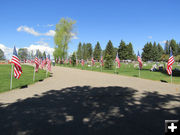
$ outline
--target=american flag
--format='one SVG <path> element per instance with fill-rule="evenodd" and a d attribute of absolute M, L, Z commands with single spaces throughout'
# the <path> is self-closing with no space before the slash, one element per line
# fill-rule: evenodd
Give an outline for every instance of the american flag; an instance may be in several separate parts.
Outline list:
<path fill-rule="evenodd" d="M 118 66 L 119 69 L 120 67 L 120 60 L 118 56 L 118 53 L 117 53 L 115 61 L 117 62 Z"/>
<path fill-rule="evenodd" d="M 66 59 L 66 64 L 68 64 L 68 60 L 69 61 L 67 57 Z"/>
<path fill-rule="evenodd" d="M 142 61 L 138 50 L 138 54 L 137 59 L 139 63 L 139 68 L 142 69 Z"/>
<path fill-rule="evenodd" d="M 62 62 L 64 65 L 64 60 L 62 56 Z"/>
<path fill-rule="evenodd" d="M 170 55 L 167 66 L 167 72 L 170 76 L 172 73 L 172 64 L 175 62 L 173 56 L 171 48 L 170 50 Z"/>
<path fill-rule="evenodd" d="M 93 56 L 91 60 L 93 66 L 95 63 Z"/>
<path fill-rule="evenodd" d="M 104 65 L 103 60 L 103 56 L 101 54 L 101 65 L 103 66 Z"/>
<path fill-rule="evenodd" d="M 11 64 L 12 62 L 14 65 L 14 77 L 17 79 L 19 79 L 21 75 L 22 71 L 22 69 L 19 58 L 18 57 L 17 52 L 15 47 L 14 45 L 13 55 L 11 60 Z"/>
<path fill-rule="evenodd" d="M 36 52 L 35 62 L 36 68 L 35 66 L 35 70 L 37 73 L 39 68 L 40 62 L 38 58 L 38 52 Z"/>
<path fill-rule="evenodd" d="M 50 55 L 48 55 L 47 59 L 48 57 L 47 64 L 47 68 L 50 72 L 51 70 L 51 64 Z"/>
<path fill-rule="evenodd" d="M 81 65 L 84 66 L 84 60 L 82 58 L 81 63 Z"/>
<path fill-rule="evenodd" d="M 78 62 L 79 64 L 77 57 L 76 59 L 76 65 L 78 65 Z"/>

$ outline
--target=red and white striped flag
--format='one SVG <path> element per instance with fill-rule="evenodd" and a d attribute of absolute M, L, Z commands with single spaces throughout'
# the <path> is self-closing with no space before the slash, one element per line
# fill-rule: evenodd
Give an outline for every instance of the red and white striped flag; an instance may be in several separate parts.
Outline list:
<path fill-rule="evenodd" d="M 172 50 L 170 48 L 170 55 L 167 65 L 167 72 L 170 76 L 172 73 L 172 65 L 175 61 L 173 57 Z"/>
<path fill-rule="evenodd" d="M 64 60 L 62 56 L 62 62 L 64 65 Z"/>
<path fill-rule="evenodd" d="M 76 65 L 78 65 L 78 62 L 79 64 L 77 57 L 76 59 Z"/>
<path fill-rule="evenodd" d="M 47 68 L 50 72 L 51 70 L 51 64 L 50 55 L 48 55 L 47 66 Z"/>
<path fill-rule="evenodd" d="M 81 65 L 84 66 L 84 60 L 82 58 L 81 63 Z"/>
<path fill-rule="evenodd" d="M 139 63 L 139 68 L 142 69 L 142 61 L 138 50 L 138 54 L 137 59 Z"/>
<path fill-rule="evenodd" d="M 68 64 L 68 58 L 66 58 L 66 64 Z"/>
<path fill-rule="evenodd" d="M 36 52 L 35 62 L 36 66 L 35 70 L 37 73 L 39 68 L 40 62 L 38 58 L 38 52 Z"/>
<path fill-rule="evenodd" d="M 94 58 L 92 56 L 91 63 L 92 61 L 92 67 L 95 63 Z"/>
<path fill-rule="evenodd" d="M 120 60 L 118 56 L 118 53 L 117 53 L 115 61 L 117 62 L 118 66 L 119 69 L 120 67 Z"/>
<path fill-rule="evenodd" d="M 100 59 L 101 63 L 101 66 L 104 66 L 103 60 L 103 56 L 101 54 L 101 61 Z"/>
<path fill-rule="evenodd" d="M 15 47 L 14 45 L 13 55 L 11 61 L 12 64 L 13 62 L 14 66 L 14 77 L 17 79 L 19 79 L 22 73 L 22 69 L 19 58 L 18 57 L 17 52 Z"/>

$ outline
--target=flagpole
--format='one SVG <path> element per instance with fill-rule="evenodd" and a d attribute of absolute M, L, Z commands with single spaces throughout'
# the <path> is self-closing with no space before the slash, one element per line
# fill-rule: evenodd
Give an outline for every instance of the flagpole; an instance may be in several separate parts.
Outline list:
<path fill-rule="evenodd" d="M 93 63 L 92 65 L 92 59 L 91 62 L 91 69 L 92 71 L 92 67 Z"/>
<path fill-rule="evenodd" d="M 101 73 L 102 71 L 102 61 L 101 63 Z"/>
<path fill-rule="evenodd" d="M 46 64 L 46 79 L 47 77 L 48 71 L 47 66 Z"/>
<path fill-rule="evenodd" d="M 10 65 L 12 65 L 11 68 L 11 78 L 10 87 L 10 91 L 12 88 L 12 81 L 13 69 L 13 64 Z"/>
<path fill-rule="evenodd" d="M 139 78 L 140 76 L 140 65 L 139 67 Z"/>
<path fill-rule="evenodd" d="M 34 83 L 35 80 L 35 68 L 36 64 L 34 67 L 33 81 Z"/>
<path fill-rule="evenodd" d="M 117 63 L 115 61 L 115 75 L 116 73 L 117 68 L 116 70 L 117 67 Z"/>

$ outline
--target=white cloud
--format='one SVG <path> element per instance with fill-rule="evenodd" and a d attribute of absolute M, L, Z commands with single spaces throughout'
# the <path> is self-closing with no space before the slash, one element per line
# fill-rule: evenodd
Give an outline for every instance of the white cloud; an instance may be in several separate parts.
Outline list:
<path fill-rule="evenodd" d="M 52 48 L 48 45 L 49 44 L 43 41 L 39 41 L 34 44 L 32 44 L 28 47 L 23 47 L 26 48 L 27 48 L 29 52 L 32 51 L 33 51 L 34 55 L 36 52 L 36 50 L 39 50 L 43 53 L 45 50 L 46 54 L 50 54 L 51 58 L 52 58 L 54 50 L 54 48 Z"/>
<path fill-rule="evenodd" d="M 9 48 L 2 44 L 0 44 L 0 49 L 2 49 L 6 58 L 6 59 L 10 59 L 13 53 L 13 48 Z"/>
<path fill-rule="evenodd" d="M 54 30 L 50 30 L 46 33 L 42 34 L 42 35 L 49 36 L 54 36 L 56 32 Z"/>
<path fill-rule="evenodd" d="M 21 26 L 17 28 L 17 30 L 18 32 L 23 31 L 36 36 L 40 36 L 41 34 L 37 32 L 32 28 L 30 28 L 26 26 Z"/>
<path fill-rule="evenodd" d="M 72 39 L 79 39 L 76 35 L 76 33 L 71 33 Z"/>
<path fill-rule="evenodd" d="M 160 44 L 165 44 L 166 42 L 166 40 L 162 41 L 160 41 Z"/>
<path fill-rule="evenodd" d="M 152 36 L 148 36 L 149 39 L 152 39 Z"/>
<path fill-rule="evenodd" d="M 32 28 L 30 28 L 26 26 L 21 26 L 17 28 L 18 33 L 19 32 L 24 31 L 22 32 L 26 32 L 35 36 L 53 36 L 51 37 L 55 36 L 55 33 L 57 33 L 53 30 L 49 30 L 48 32 L 44 33 L 40 33 L 36 31 Z M 71 33 L 72 39 L 78 39 L 77 34 L 75 33 Z M 54 24 L 49 24 L 47 25 L 51 26 Z M 41 26 L 39 24 L 36 26 Z"/>
<path fill-rule="evenodd" d="M 51 27 L 55 25 L 53 24 L 47 24 L 47 27 Z"/>
<path fill-rule="evenodd" d="M 48 45 L 49 44 L 43 41 L 39 41 L 34 44 L 29 45 L 28 47 L 23 47 L 26 48 L 27 48 L 29 52 L 32 51 L 33 51 L 34 55 L 36 53 L 36 49 L 37 51 L 38 49 L 43 53 L 45 50 L 46 54 L 50 54 L 51 58 L 53 58 L 53 54 L 54 48 L 52 48 Z M 13 52 L 13 48 L 6 47 L 5 45 L 1 44 L 0 45 L 0 49 L 2 49 L 5 55 L 6 59 L 11 59 Z M 18 48 L 16 48 L 17 50 L 18 52 Z"/>
<path fill-rule="evenodd" d="M 26 32 L 35 36 L 43 36 L 41 35 L 48 36 L 54 36 L 55 35 L 55 31 L 53 30 L 49 30 L 48 32 L 44 33 L 40 33 L 36 31 L 32 28 L 30 28 L 26 26 L 21 26 L 17 28 L 18 33 L 19 32 L 24 31 L 22 32 Z"/>

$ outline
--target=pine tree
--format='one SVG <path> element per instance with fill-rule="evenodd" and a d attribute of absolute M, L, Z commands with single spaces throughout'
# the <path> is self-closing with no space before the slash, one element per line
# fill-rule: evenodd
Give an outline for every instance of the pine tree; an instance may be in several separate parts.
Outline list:
<path fill-rule="evenodd" d="M 180 44 L 179 42 L 178 49 L 178 55 L 180 55 Z"/>
<path fill-rule="evenodd" d="M 82 59 L 82 46 L 81 41 L 78 46 L 77 55 L 77 57 L 79 60 Z"/>
<path fill-rule="evenodd" d="M 46 60 L 46 54 L 44 50 L 43 55 L 43 56 Z"/>
<path fill-rule="evenodd" d="M 158 59 L 159 61 L 164 53 L 164 51 L 161 45 L 158 43 L 157 47 L 158 51 Z"/>
<path fill-rule="evenodd" d="M 87 58 L 87 47 L 85 43 L 83 43 L 82 50 L 82 57 L 85 61 Z"/>
<path fill-rule="evenodd" d="M 96 45 L 95 46 L 93 54 L 94 58 L 94 59 L 99 61 L 100 60 L 101 52 L 102 50 L 99 42 L 98 41 Z"/>
<path fill-rule="evenodd" d="M 115 59 L 118 51 L 118 48 L 116 47 L 114 47 L 113 54 L 113 61 Z"/>
<path fill-rule="evenodd" d="M 167 40 L 165 44 L 164 50 L 165 54 L 169 54 L 169 41 Z"/>
<path fill-rule="evenodd" d="M 2 49 L 0 49 L 0 60 L 4 60 L 5 58 L 4 53 Z"/>
<path fill-rule="evenodd" d="M 152 49 L 153 51 L 152 47 L 153 48 L 151 41 L 150 43 L 146 43 L 143 49 L 142 56 L 143 61 L 146 61 L 153 60 L 152 51 L 153 53 Z"/>
<path fill-rule="evenodd" d="M 172 50 L 174 56 L 176 56 L 178 53 L 178 45 L 174 39 L 173 38 L 170 42 L 170 46 Z"/>
<path fill-rule="evenodd" d="M 85 56 L 86 54 L 86 59 L 91 59 L 92 55 L 92 49 L 93 51 L 91 43 L 87 43 L 86 46 L 86 52 Z"/>
<path fill-rule="evenodd" d="M 158 59 L 158 49 L 156 45 L 156 41 L 155 43 L 154 41 L 152 49 L 152 53 L 151 56 L 152 54 L 152 59 L 153 61 L 157 61 Z"/>
<path fill-rule="evenodd" d="M 127 46 L 127 53 L 128 51 L 127 59 L 133 60 L 134 58 L 134 53 L 132 43 L 130 42 Z"/>
<path fill-rule="evenodd" d="M 71 57 L 72 65 L 75 66 L 76 64 L 76 56 L 74 51 L 73 54 Z"/>
<path fill-rule="evenodd" d="M 105 68 L 111 69 L 113 65 L 113 50 L 114 48 L 112 43 L 109 39 L 109 41 L 106 47 L 105 52 L 104 61 L 105 59 Z"/>
<path fill-rule="evenodd" d="M 125 60 L 127 59 L 128 55 L 128 49 L 124 41 L 122 39 L 118 48 L 118 54 L 120 59 Z"/>

